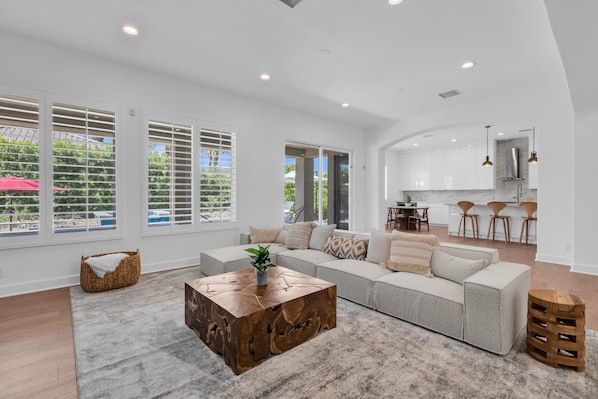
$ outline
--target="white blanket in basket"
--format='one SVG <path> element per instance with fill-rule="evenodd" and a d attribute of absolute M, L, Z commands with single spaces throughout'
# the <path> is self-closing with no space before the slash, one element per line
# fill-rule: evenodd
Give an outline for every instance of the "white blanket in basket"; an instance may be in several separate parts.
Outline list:
<path fill-rule="evenodd" d="M 124 253 L 115 253 L 94 257 L 89 257 L 85 262 L 89 265 L 92 270 L 99 278 L 103 278 L 105 274 L 109 272 L 113 272 L 118 266 L 123 259 L 129 256 L 128 254 Z"/>

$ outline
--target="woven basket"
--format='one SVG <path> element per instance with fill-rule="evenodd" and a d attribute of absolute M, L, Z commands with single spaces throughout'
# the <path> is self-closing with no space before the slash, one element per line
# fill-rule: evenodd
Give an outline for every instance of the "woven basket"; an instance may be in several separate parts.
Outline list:
<path fill-rule="evenodd" d="M 85 261 L 90 257 L 96 257 L 111 254 L 109 253 L 101 254 L 85 257 L 81 256 L 80 283 L 82 289 L 88 292 L 100 292 L 129 286 L 134 284 L 139 280 L 140 274 L 140 254 L 138 248 L 136 252 L 118 252 L 130 255 L 122 260 L 117 268 L 112 272 L 106 273 L 103 278 L 98 277 L 91 268 Z"/>

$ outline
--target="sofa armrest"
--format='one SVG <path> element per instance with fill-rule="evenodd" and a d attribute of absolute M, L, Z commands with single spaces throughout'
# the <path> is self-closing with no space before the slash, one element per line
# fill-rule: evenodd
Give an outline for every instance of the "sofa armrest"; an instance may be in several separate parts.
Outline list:
<path fill-rule="evenodd" d="M 251 237 L 249 233 L 240 233 L 240 245 L 244 245 L 252 243 L 251 242 Z"/>
<path fill-rule="evenodd" d="M 469 277 L 464 282 L 464 307 L 465 311 L 464 324 L 464 341 L 491 352 L 503 355 L 509 352 L 526 323 L 527 317 L 527 297 L 530 286 L 531 268 L 526 265 L 507 262 L 496 262 Z"/>

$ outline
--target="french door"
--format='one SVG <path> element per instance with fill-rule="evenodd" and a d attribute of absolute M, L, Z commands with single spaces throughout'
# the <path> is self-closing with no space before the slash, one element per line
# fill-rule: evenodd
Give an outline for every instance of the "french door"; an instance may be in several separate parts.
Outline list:
<path fill-rule="evenodd" d="M 292 143 L 287 143 L 285 147 L 285 223 L 291 223 L 301 221 L 314 221 L 321 225 L 328 224 L 336 224 L 338 229 L 349 230 L 350 220 L 350 174 L 351 169 L 350 154 L 345 151 L 304 144 Z"/>

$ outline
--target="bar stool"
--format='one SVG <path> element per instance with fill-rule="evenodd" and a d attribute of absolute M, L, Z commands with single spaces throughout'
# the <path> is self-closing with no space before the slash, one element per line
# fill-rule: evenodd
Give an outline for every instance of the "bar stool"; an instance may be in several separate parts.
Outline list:
<path fill-rule="evenodd" d="M 463 223 L 463 236 L 465 239 L 466 233 L 466 223 L 467 219 L 471 219 L 472 228 L 472 232 L 473 238 L 479 238 L 479 232 L 478 223 L 479 219 L 477 214 L 471 214 L 467 212 L 476 204 L 469 201 L 459 201 L 457 204 L 463 212 L 461 215 L 458 232 L 458 236 L 460 236 L 461 226 Z"/>
<path fill-rule="evenodd" d="M 529 228 L 529 223 L 532 221 L 538 221 L 537 217 L 532 215 L 537 211 L 537 202 L 522 202 L 518 204 L 527 214 L 527 216 L 524 216 L 523 219 L 520 236 L 519 244 L 521 244 L 524 230 L 525 230 L 525 235 L 526 239 L 525 243 L 528 244 Z"/>
<path fill-rule="evenodd" d="M 493 240 L 495 239 L 495 229 L 496 219 L 502 220 L 503 224 L 503 228 L 505 236 L 505 243 L 510 242 L 510 216 L 499 215 L 500 211 L 508 205 L 504 202 L 492 201 L 487 203 L 487 206 L 492 210 L 494 214 L 490 215 L 489 226 L 488 230 L 487 239 L 489 239 L 490 231 L 492 228 Z"/>

